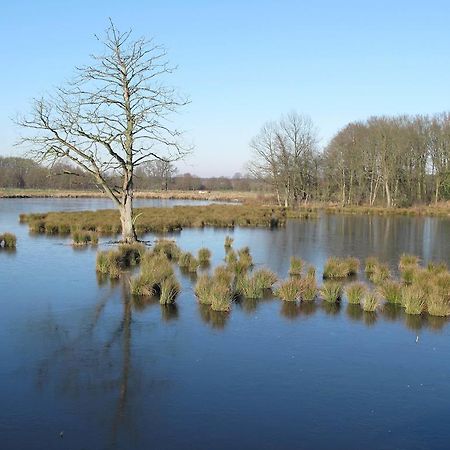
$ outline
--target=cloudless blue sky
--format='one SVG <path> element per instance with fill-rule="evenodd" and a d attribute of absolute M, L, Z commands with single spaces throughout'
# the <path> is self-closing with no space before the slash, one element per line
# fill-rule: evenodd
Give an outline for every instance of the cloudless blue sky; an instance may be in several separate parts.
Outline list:
<path fill-rule="evenodd" d="M 66 1 L 41 0 L 37 1 L 2 1 L 0 11 L 1 100 L 0 117 L 0 155 L 19 154 L 21 150 L 13 146 L 19 132 L 9 119 L 19 113 L 27 113 L 31 98 L 44 94 L 71 77 L 74 66 L 89 62 L 89 54 L 99 49 L 93 34 L 102 34 L 110 16 L 121 30 L 132 28 L 136 36 L 152 37 L 167 48 L 170 60 L 178 69 L 171 82 L 193 101 L 174 121 L 187 132 L 186 139 L 195 144 L 194 154 L 178 167 L 181 171 L 203 175 L 230 175 L 241 170 L 250 156 L 249 142 L 266 120 L 276 119 L 283 113 L 293 110 L 310 115 L 318 128 L 322 147 L 346 123 L 373 115 L 407 113 L 433 113 L 450 109 L 450 1 L 265 1 L 133 0 L 125 1 Z"/>

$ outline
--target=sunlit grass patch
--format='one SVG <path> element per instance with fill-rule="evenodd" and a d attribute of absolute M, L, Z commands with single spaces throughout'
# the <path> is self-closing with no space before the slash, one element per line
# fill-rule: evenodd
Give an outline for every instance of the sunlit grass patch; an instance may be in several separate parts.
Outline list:
<path fill-rule="evenodd" d="M 332 281 L 326 281 L 323 285 L 320 291 L 321 296 L 324 301 L 330 303 L 334 303 L 338 302 L 341 298 L 342 294 L 342 285 L 340 282 Z"/>
<path fill-rule="evenodd" d="M 296 278 L 290 278 L 290 279 L 283 281 L 278 287 L 275 291 L 275 295 L 283 301 L 292 302 L 301 300 L 302 289 L 303 287 L 301 280 Z"/>
<path fill-rule="evenodd" d="M 394 304 L 402 304 L 402 285 L 400 282 L 390 279 L 386 279 L 379 287 L 379 292 L 382 297 L 389 303 Z"/>
<path fill-rule="evenodd" d="M 290 260 L 290 262 L 289 275 L 294 276 L 301 276 L 303 269 L 304 265 L 304 261 L 300 258 L 298 257 L 292 256 Z"/>
<path fill-rule="evenodd" d="M 380 304 L 381 303 L 379 295 L 376 291 L 367 291 L 363 296 L 361 303 L 361 306 L 364 311 L 368 312 L 372 312 L 376 311 L 376 310 Z"/>
<path fill-rule="evenodd" d="M 364 295 L 365 295 L 367 291 L 367 287 L 364 283 L 360 282 L 355 282 L 348 284 L 345 288 L 345 293 L 347 297 L 348 303 L 353 304 L 360 304 Z"/>
<path fill-rule="evenodd" d="M 359 261 L 357 258 L 349 257 L 345 258 L 331 257 L 326 261 L 323 273 L 323 279 L 336 278 L 344 278 L 356 274 L 359 270 Z"/>
<path fill-rule="evenodd" d="M 76 231 L 72 232 L 72 244 L 76 246 L 93 245 L 97 245 L 99 240 L 98 235 L 96 232 L 88 231 Z"/>

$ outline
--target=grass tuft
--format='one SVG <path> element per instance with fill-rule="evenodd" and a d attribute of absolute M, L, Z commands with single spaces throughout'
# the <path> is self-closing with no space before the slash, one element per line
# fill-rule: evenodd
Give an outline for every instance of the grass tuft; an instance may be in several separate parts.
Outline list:
<path fill-rule="evenodd" d="M 290 260 L 290 264 L 289 275 L 294 276 L 301 276 L 303 269 L 304 265 L 304 261 L 300 258 L 298 257 L 292 256 Z"/>
<path fill-rule="evenodd" d="M 280 285 L 275 291 L 275 295 L 282 300 L 288 302 L 292 302 L 299 301 L 301 298 L 302 290 L 303 286 L 301 280 L 297 278 L 290 278 L 290 279 L 283 281 Z"/>
<path fill-rule="evenodd" d="M 348 284 L 345 288 L 345 292 L 347 297 L 348 303 L 353 304 L 360 304 L 364 296 L 367 292 L 367 287 L 364 283 L 360 282 L 355 282 Z"/>
<path fill-rule="evenodd" d="M 16 247 L 17 238 L 16 237 L 13 233 L 6 232 L 2 234 L 0 234 L 0 248 L 11 249 L 15 249 Z"/>
<path fill-rule="evenodd" d="M 341 298 L 342 294 L 342 284 L 338 282 L 332 281 L 325 282 L 320 290 L 320 293 L 323 300 L 329 303 L 334 303 L 338 302 Z"/>
<path fill-rule="evenodd" d="M 362 299 L 361 305 L 363 310 L 367 312 L 372 312 L 376 311 L 376 310 L 380 304 L 380 298 L 378 293 L 374 291 L 367 291 L 364 295 Z"/>
<path fill-rule="evenodd" d="M 198 260 L 200 264 L 200 265 L 205 266 L 209 264 L 210 262 L 211 255 L 211 251 L 207 248 L 200 248 L 198 252 Z"/>
<path fill-rule="evenodd" d="M 323 275 L 323 279 L 344 278 L 356 274 L 359 270 L 359 259 L 351 257 L 345 258 L 329 257 L 325 264 Z"/>

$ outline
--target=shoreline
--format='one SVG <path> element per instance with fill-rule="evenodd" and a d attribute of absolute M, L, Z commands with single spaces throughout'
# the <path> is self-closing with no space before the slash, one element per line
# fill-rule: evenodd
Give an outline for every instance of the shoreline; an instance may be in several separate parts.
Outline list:
<path fill-rule="evenodd" d="M 423 216 L 437 216 L 450 217 L 450 201 L 434 204 L 424 204 L 407 207 L 393 207 L 389 208 L 380 206 L 354 205 L 343 206 L 338 203 L 322 202 L 314 202 L 300 205 L 296 208 L 289 208 L 288 216 L 295 217 L 296 212 L 323 212 L 333 214 L 392 215 Z M 268 193 L 224 191 L 139 191 L 135 193 L 135 199 L 189 200 L 220 201 L 235 203 L 264 205 L 276 207 L 275 195 Z M 103 192 L 95 191 L 38 190 L 37 190 L 0 189 L 0 199 L 51 198 L 108 198 Z"/>

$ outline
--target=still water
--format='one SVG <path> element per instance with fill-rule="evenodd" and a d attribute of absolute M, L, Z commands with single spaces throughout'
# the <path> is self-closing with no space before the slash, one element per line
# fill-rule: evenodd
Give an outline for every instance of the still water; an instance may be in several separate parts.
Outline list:
<path fill-rule="evenodd" d="M 374 315 L 343 303 L 338 308 L 326 308 L 317 300 L 314 305 L 290 305 L 273 298 L 235 303 L 230 314 L 214 313 L 196 303 L 191 279 L 177 272 L 183 288 L 175 307 L 167 308 L 155 303 L 135 302 L 128 294 L 127 280 L 99 285 L 95 271 L 95 249 L 74 250 L 67 238 L 28 235 L 27 226 L 17 223 L 20 212 L 109 208 L 107 199 L 0 199 L 0 231 L 13 231 L 19 239 L 16 253 L 0 252 L 0 449 L 8 449 L 332 449 L 444 449 L 450 446 L 450 325 L 444 320 L 412 317 L 388 308 Z M 249 245 L 256 265 L 265 265 L 285 278 L 291 255 L 298 255 L 317 267 L 319 280 L 324 262 L 329 255 L 366 257 L 375 254 L 395 268 L 399 254 L 406 252 L 417 254 L 424 260 L 443 260 L 450 264 L 450 219 L 324 215 L 316 220 L 289 222 L 286 229 L 186 230 L 174 235 L 182 249 L 194 251 L 205 245 L 213 251 L 212 267 L 220 263 L 224 256 L 223 240 L 228 233 L 235 238 L 235 247 Z M 172 205 L 176 202 L 146 201 L 140 205 Z M 108 248 L 105 239 L 98 248 Z"/>

